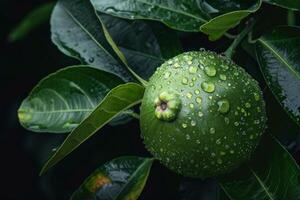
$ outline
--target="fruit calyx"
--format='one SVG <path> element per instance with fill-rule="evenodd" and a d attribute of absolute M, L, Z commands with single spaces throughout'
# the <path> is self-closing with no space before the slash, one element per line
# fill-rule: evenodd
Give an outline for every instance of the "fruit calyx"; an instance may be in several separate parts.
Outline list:
<path fill-rule="evenodd" d="M 164 91 L 159 94 L 159 96 L 154 100 L 155 112 L 155 116 L 160 120 L 167 121 L 171 121 L 175 120 L 178 114 L 181 109 L 181 101 L 179 95 L 173 92 L 167 91 L 169 92 Z"/>

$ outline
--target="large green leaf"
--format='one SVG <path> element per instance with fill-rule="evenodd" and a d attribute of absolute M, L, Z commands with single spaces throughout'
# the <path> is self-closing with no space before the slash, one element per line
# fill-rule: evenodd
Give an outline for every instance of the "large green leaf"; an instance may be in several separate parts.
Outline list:
<path fill-rule="evenodd" d="M 202 31 L 210 35 L 215 39 L 219 38 L 224 32 L 238 24 L 241 20 L 252 12 L 254 12 L 260 7 L 261 1 L 259 0 L 254 2 L 249 0 L 244 2 L 234 1 L 230 2 L 218 1 L 211 2 L 192 0 L 185 1 L 177 0 L 168 0 L 164 1 L 156 0 L 91 0 L 92 4 L 94 5 L 95 9 L 101 12 L 120 17 L 130 19 L 143 19 L 156 20 L 164 23 L 172 28 L 183 31 L 200 31 L 200 26 Z M 215 19 L 209 20 L 215 17 L 219 16 Z M 222 14 L 227 13 L 226 16 Z"/>
<path fill-rule="evenodd" d="M 300 11 L 300 1 L 298 0 L 264 0 L 264 2 L 270 3 L 270 4 L 278 6 L 292 10 Z"/>
<path fill-rule="evenodd" d="M 101 15 L 97 15 L 94 9 L 88 1 L 82 0 L 60 0 L 55 7 L 54 11 L 51 18 L 51 24 L 52 40 L 58 47 L 65 54 L 76 58 L 89 65 L 115 74 L 127 81 L 132 79 L 131 75 L 123 65 L 117 52 L 111 45 L 111 41 L 107 39 L 109 33 L 125 55 L 129 66 L 144 78 L 148 78 L 154 71 L 164 60 L 161 55 L 160 49 L 155 37 L 152 32 L 149 26 L 140 21 L 130 22 L 109 16 Z"/>
<path fill-rule="evenodd" d="M 139 20 L 132 21 L 128 21 L 118 18 L 114 17 L 104 14 L 98 13 L 98 14 L 111 36 L 113 40 L 119 48 L 119 49 L 124 55 L 127 63 L 130 67 L 135 72 L 143 78 L 148 79 L 154 73 L 155 69 L 161 65 L 165 60 L 162 55 L 159 44 L 156 37 L 152 30 L 152 28 L 145 23 Z"/>
<path fill-rule="evenodd" d="M 51 21 L 51 26 L 52 40 L 62 52 L 69 56 L 79 59 L 81 62 L 89 65 L 117 75 L 125 80 L 129 80 L 131 79 L 130 75 L 122 65 L 117 61 L 117 56 L 106 40 L 101 24 L 93 8 L 88 1 L 80 0 L 60 0 L 56 5 L 52 14 Z"/>
<path fill-rule="evenodd" d="M 102 101 L 90 115 L 80 124 L 76 127 L 66 139 L 63 143 L 54 154 L 43 167 L 41 174 L 45 172 L 61 160 L 75 149 L 82 143 L 92 136 L 95 133 L 119 114 L 123 111 L 127 110 L 131 107 L 140 103 L 143 96 L 144 91 L 144 87 L 138 84 L 134 83 L 129 83 L 118 86 L 110 91 Z"/>
<path fill-rule="evenodd" d="M 153 159 L 130 156 L 125 157 L 121 157 L 108 162 L 103 165 L 92 173 L 84 182 L 76 192 L 72 195 L 71 200 L 93 200 L 97 199 L 106 200 L 136 200 L 139 196 L 143 189 L 146 183 L 153 161 Z"/>
<path fill-rule="evenodd" d="M 201 24 L 207 22 L 207 17 L 201 10 L 201 5 L 195 0 L 181 1 L 183 0 L 167 0 L 163 1 L 159 0 L 91 0 L 91 2 L 94 6 L 96 10 L 108 14 L 124 18 L 131 19 L 147 19 L 160 21 L 173 28 L 184 31 L 198 31 Z"/>
<path fill-rule="evenodd" d="M 300 182 L 300 170 L 298 165 L 289 153 L 281 146 L 279 142 L 269 136 L 265 136 L 251 162 L 246 164 L 236 171 L 222 178 L 219 178 L 219 183 L 230 199 L 239 200 L 299 200 Z"/>
<path fill-rule="evenodd" d="M 269 87 L 278 101 L 284 109 L 295 122 L 300 126 L 300 27 L 294 27 L 284 26 L 275 28 L 273 31 L 262 36 L 256 43 L 256 53 L 259 65 Z"/>
<path fill-rule="evenodd" d="M 124 82 L 118 77 L 112 74 L 96 69 L 83 66 L 75 66 L 61 69 L 55 73 L 48 76 L 42 80 L 40 82 L 31 92 L 27 98 L 23 101 L 21 106 L 18 111 L 19 120 L 24 127 L 32 131 L 41 132 L 45 132 L 62 133 L 69 132 L 75 128 L 81 121 L 87 117 L 110 90 Z"/>
<path fill-rule="evenodd" d="M 47 21 L 50 17 L 50 15 L 55 4 L 54 2 L 49 2 L 39 6 L 28 13 L 16 27 L 11 31 L 9 35 L 9 39 L 10 41 L 14 41 L 22 39 L 26 36 L 34 29 L 43 23 Z"/>
<path fill-rule="evenodd" d="M 250 7 L 245 10 L 240 10 L 234 11 L 217 16 L 201 26 L 200 29 L 205 34 L 209 35 L 209 39 L 213 41 L 218 39 L 225 33 L 230 29 L 234 27 L 239 24 L 241 20 L 248 16 L 250 14 L 255 12 L 260 8 L 261 4 L 261 0 L 258 0 L 257 2 Z"/>

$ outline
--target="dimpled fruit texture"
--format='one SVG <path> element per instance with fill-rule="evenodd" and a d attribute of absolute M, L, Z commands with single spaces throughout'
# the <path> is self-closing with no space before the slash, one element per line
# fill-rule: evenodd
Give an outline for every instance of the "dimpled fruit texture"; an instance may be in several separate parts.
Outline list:
<path fill-rule="evenodd" d="M 265 128 L 266 120 L 265 105 L 262 94 L 257 82 L 241 68 L 228 59 L 209 51 L 201 51 L 199 52 L 186 52 L 167 61 L 159 67 L 150 80 L 145 92 L 141 107 L 141 118 L 140 123 L 142 136 L 147 149 L 162 163 L 172 170 L 185 176 L 202 178 L 220 175 L 231 171 L 249 158 L 256 147 Z"/>

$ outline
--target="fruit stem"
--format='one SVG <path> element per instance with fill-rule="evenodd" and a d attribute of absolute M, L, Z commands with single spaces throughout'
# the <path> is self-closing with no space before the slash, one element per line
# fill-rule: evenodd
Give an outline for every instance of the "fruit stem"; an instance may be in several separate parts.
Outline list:
<path fill-rule="evenodd" d="M 252 29 L 255 24 L 255 21 L 251 20 L 246 23 L 247 24 L 245 28 L 238 34 L 232 43 L 229 47 L 225 52 L 225 56 L 229 58 L 232 58 L 234 52 L 236 48 L 241 42 L 244 38 Z"/>

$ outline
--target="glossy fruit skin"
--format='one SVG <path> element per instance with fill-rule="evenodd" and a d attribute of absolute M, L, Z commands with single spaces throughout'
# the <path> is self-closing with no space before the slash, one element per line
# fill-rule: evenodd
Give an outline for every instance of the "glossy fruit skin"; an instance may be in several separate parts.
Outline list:
<path fill-rule="evenodd" d="M 257 146 L 266 126 L 265 104 L 258 84 L 248 73 L 228 59 L 213 52 L 207 51 L 187 52 L 179 55 L 167 61 L 159 67 L 150 79 L 142 101 L 140 121 L 141 133 L 145 145 L 155 158 L 172 170 L 187 177 L 197 177 L 201 178 L 217 176 L 231 171 L 250 158 L 251 154 Z M 164 112 L 157 103 L 161 93 L 163 97 L 169 94 L 172 98 L 177 96 L 178 109 L 174 111 L 172 119 L 159 118 L 157 112 Z M 165 108 L 165 103 L 162 108 Z"/>

